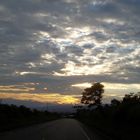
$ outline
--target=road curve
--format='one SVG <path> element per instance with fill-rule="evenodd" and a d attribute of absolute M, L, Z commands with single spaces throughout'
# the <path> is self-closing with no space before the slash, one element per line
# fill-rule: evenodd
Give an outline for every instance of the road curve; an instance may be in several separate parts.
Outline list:
<path fill-rule="evenodd" d="M 20 129 L 7 132 L 3 133 L 0 133 L 0 140 L 92 140 L 92 138 L 90 138 L 86 132 L 80 124 L 79 122 L 73 119 L 62 119 L 54 121 L 38 125 L 35 125 L 31 127 L 25 128 Z M 94 140 L 100 140 L 95 138 Z"/>

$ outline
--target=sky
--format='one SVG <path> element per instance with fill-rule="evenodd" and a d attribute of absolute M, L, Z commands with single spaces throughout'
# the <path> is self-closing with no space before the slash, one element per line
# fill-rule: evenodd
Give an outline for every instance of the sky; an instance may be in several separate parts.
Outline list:
<path fill-rule="evenodd" d="M 9 0 L 0 0 L 0 97 L 3 101 L 21 104 L 24 102 L 29 102 L 30 106 L 36 104 L 45 104 L 47 103 L 51 105 L 75 104 L 79 102 L 84 88 L 89 87 L 95 82 L 100 82 L 105 86 L 104 101 L 107 102 L 113 98 L 122 98 L 127 93 L 140 91 L 140 17 L 140 0 Z"/>

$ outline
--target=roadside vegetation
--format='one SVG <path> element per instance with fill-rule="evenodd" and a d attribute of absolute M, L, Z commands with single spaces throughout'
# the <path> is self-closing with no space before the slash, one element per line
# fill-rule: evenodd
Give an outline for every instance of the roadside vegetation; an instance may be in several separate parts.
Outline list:
<path fill-rule="evenodd" d="M 122 100 L 113 99 L 110 104 L 103 104 L 101 103 L 102 95 L 104 91 L 104 87 L 102 84 L 98 83 L 94 83 L 92 87 L 88 88 L 86 88 L 82 94 L 83 95 L 81 101 L 83 103 L 88 105 L 88 108 L 82 108 L 82 107 L 77 109 L 76 117 L 78 119 L 86 124 L 93 129 L 99 130 L 100 132 L 105 134 L 106 135 L 107 135 L 113 139 L 120 140 L 128 140 L 137 139 L 139 138 L 140 122 L 140 93 L 130 93 L 124 96 Z"/>
<path fill-rule="evenodd" d="M 57 113 L 54 113 L 46 111 L 40 111 L 35 109 L 31 109 L 24 106 L 23 105 L 18 107 L 18 106 L 13 105 L 1 104 L 0 105 L 0 131 L 4 131 L 20 127 L 24 127 L 26 126 L 35 124 L 53 120 L 57 119 L 61 116 Z"/>

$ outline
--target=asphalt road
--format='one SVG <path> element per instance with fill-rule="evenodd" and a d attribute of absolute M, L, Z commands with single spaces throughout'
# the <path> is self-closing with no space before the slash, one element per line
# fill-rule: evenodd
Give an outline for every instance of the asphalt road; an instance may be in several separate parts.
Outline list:
<path fill-rule="evenodd" d="M 77 121 L 73 119 L 61 119 L 55 121 L 44 123 L 45 124 L 36 125 L 26 128 L 19 129 L 2 133 L 0 133 L 0 140 L 101 140 L 96 134 L 90 135 L 90 134 L 84 127 L 84 125 Z"/>

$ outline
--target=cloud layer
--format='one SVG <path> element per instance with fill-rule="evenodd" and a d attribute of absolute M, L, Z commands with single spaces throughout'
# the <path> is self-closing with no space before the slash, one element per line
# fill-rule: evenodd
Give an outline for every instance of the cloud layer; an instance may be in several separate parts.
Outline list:
<path fill-rule="evenodd" d="M 140 29 L 140 20 L 139 16 L 140 12 L 140 0 L 69 0 L 26 0 L 22 1 L 14 0 L 10 1 L 2 0 L 0 2 L 0 86 L 1 84 L 0 91 L 4 90 L 2 86 L 7 86 L 11 92 L 16 92 L 13 87 L 8 87 L 13 85 L 21 89 L 21 92 L 29 89 L 29 92 L 42 93 L 55 93 L 66 94 L 70 93 L 75 94 L 81 92 L 77 88 L 71 85 L 81 83 L 98 81 L 101 82 L 123 84 L 140 84 Z M 35 85 L 30 85 L 31 82 Z M 26 86 L 28 83 L 28 89 Z"/>

